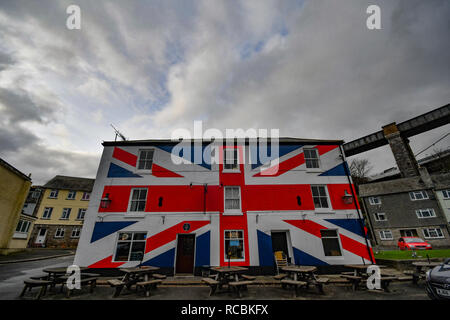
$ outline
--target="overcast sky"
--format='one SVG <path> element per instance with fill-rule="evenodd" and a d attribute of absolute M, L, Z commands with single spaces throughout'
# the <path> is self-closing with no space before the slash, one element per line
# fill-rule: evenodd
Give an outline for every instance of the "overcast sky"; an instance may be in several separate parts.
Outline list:
<path fill-rule="evenodd" d="M 55 175 L 95 177 L 102 150 L 101 141 L 114 140 L 113 123 L 129 139 L 169 138 L 175 128 L 193 129 L 193 120 L 204 120 L 204 128 L 280 128 L 280 135 L 307 138 L 352 140 L 373 132 L 392 121 L 400 122 L 450 102 L 450 0 L 295 1 L 188 1 L 12 1 L 0 0 L 0 157 L 25 173 L 31 173 L 35 185 L 44 183 Z M 388 146 L 359 155 L 369 158 L 375 166 L 373 173 L 395 165 Z M 410 139 L 413 151 L 418 152 L 450 131 L 450 124 Z M 81 30 L 66 29 L 66 7 L 76 3 L 81 9 Z M 381 30 L 369 30 L 366 26 L 368 4 L 378 4 L 381 9 Z M 433 148 L 449 148 L 449 136 Z"/>

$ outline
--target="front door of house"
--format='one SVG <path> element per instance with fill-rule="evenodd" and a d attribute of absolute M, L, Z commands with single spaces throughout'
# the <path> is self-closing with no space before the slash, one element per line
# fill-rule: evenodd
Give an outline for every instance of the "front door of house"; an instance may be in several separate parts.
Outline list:
<path fill-rule="evenodd" d="M 36 238 L 35 243 L 38 244 L 43 245 L 45 242 L 46 235 L 47 233 L 47 229 L 45 228 L 40 228 L 38 232 L 38 234 Z"/>
<path fill-rule="evenodd" d="M 179 234 L 178 237 L 177 243 L 176 266 L 176 273 L 193 273 L 194 269 L 194 263 L 195 241 L 195 234 Z"/>
<path fill-rule="evenodd" d="M 289 254 L 287 237 L 287 233 L 284 231 L 280 232 L 273 232 L 271 233 L 272 243 L 273 252 L 282 251 L 284 252 L 289 262 Z"/>

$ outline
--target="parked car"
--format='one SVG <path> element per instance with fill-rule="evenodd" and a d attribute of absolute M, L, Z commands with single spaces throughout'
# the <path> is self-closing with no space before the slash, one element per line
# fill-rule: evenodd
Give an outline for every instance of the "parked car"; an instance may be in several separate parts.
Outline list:
<path fill-rule="evenodd" d="M 450 300 L 450 258 L 447 258 L 442 265 L 437 266 L 431 269 L 426 272 L 426 290 L 428 295 L 431 299 L 440 300 Z"/>
<path fill-rule="evenodd" d="M 398 241 L 398 246 L 400 250 L 431 250 L 432 248 L 433 247 L 422 239 L 417 237 L 400 237 Z"/>

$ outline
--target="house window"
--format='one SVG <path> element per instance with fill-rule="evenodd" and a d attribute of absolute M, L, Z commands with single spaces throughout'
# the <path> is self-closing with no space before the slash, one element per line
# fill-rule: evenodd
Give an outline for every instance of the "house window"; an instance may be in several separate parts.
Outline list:
<path fill-rule="evenodd" d="M 428 195 L 426 191 L 414 191 L 409 193 L 411 200 L 415 201 L 418 200 L 422 200 L 429 199 Z"/>
<path fill-rule="evenodd" d="M 342 256 L 339 240 L 337 230 L 334 230 L 326 229 L 324 230 L 320 230 L 321 237 L 325 256 Z"/>
<path fill-rule="evenodd" d="M 50 198 L 56 199 L 58 196 L 59 190 L 55 189 L 51 190 L 49 197 Z"/>
<path fill-rule="evenodd" d="M 304 149 L 304 157 L 306 165 L 306 168 L 320 168 L 319 157 L 317 149 L 313 148 L 315 149 Z"/>
<path fill-rule="evenodd" d="M 53 212 L 53 207 L 46 207 L 44 210 L 42 217 L 42 219 L 49 219 L 51 218 L 52 210 Z"/>
<path fill-rule="evenodd" d="M 25 233 L 27 233 L 32 222 L 20 219 L 16 229 L 16 232 Z"/>
<path fill-rule="evenodd" d="M 383 240 L 393 240 L 393 236 L 391 231 L 389 230 L 381 230 L 380 232 L 379 230 L 380 239 Z"/>
<path fill-rule="evenodd" d="M 244 239 L 242 230 L 225 230 L 225 260 L 245 260 L 244 249 Z"/>
<path fill-rule="evenodd" d="M 387 221 L 387 219 L 385 213 L 374 213 L 375 221 Z"/>
<path fill-rule="evenodd" d="M 33 199 L 38 199 L 40 194 L 40 191 L 33 191 L 31 197 Z"/>
<path fill-rule="evenodd" d="M 84 192 L 82 197 L 81 200 L 86 201 L 90 200 L 90 193 L 88 192 Z"/>
<path fill-rule="evenodd" d="M 80 237 L 81 229 L 80 227 L 74 227 L 72 230 L 71 238 L 78 238 Z"/>
<path fill-rule="evenodd" d="M 224 170 L 228 170 L 230 171 L 237 170 L 239 169 L 238 164 L 238 149 L 234 148 L 225 148 L 224 151 Z"/>
<path fill-rule="evenodd" d="M 240 211 L 241 207 L 240 192 L 240 187 L 236 186 L 228 186 L 224 187 L 224 199 L 225 203 L 224 204 L 225 212 L 235 212 Z"/>
<path fill-rule="evenodd" d="M 327 191 L 326 190 L 325 186 L 311 186 L 312 193 L 314 205 L 315 205 L 315 208 L 329 208 Z"/>
<path fill-rule="evenodd" d="M 145 211 L 147 194 L 147 189 L 133 189 L 131 198 L 129 211 L 136 212 L 141 212 Z"/>
<path fill-rule="evenodd" d="M 67 196 L 67 200 L 74 200 L 76 196 L 76 191 L 69 191 Z"/>
<path fill-rule="evenodd" d="M 426 228 L 428 229 L 423 229 L 423 233 L 425 238 L 429 239 L 438 238 L 444 238 L 444 236 L 442 230 L 439 228 Z"/>
<path fill-rule="evenodd" d="M 138 169 L 139 170 L 151 170 L 152 168 L 153 159 L 154 153 L 154 149 L 142 149 L 144 150 L 139 150 Z"/>
<path fill-rule="evenodd" d="M 443 198 L 446 199 L 450 199 L 450 189 L 446 190 L 442 190 Z"/>
<path fill-rule="evenodd" d="M 381 201 L 380 197 L 369 197 L 369 203 L 372 205 L 377 205 L 381 204 Z"/>
<path fill-rule="evenodd" d="M 77 220 L 84 220 L 85 215 L 86 211 L 86 209 L 82 208 L 81 207 L 78 211 L 77 218 Z"/>
<path fill-rule="evenodd" d="M 402 237 L 417 237 L 418 235 L 417 236 L 417 231 L 414 229 L 407 229 L 405 230 L 400 230 L 400 233 Z"/>
<path fill-rule="evenodd" d="M 115 254 L 114 261 L 142 261 L 146 242 L 146 238 L 147 234 L 143 232 L 128 232 L 126 233 L 119 233 Z"/>
<path fill-rule="evenodd" d="M 436 217 L 436 215 L 434 209 L 418 209 L 417 211 L 416 209 L 416 214 L 419 219 L 425 218 L 429 218 Z"/>
<path fill-rule="evenodd" d="M 64 208 L 62 212 L 61 220 L 68 220 L 70 216 L 71 210 L 71 208 Z"/>
<path fill-rule="evenodd" d="M 57 228 L 55 233 L 54 238 L 63 238 L 65 233 L 65 229 L 63 228 Z"/>

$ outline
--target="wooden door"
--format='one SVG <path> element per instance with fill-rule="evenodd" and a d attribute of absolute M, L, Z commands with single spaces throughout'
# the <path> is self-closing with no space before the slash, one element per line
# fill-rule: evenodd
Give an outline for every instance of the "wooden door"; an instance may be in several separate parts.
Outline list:
<path fill-rule="evenodd" d="M 193 273 L 194 269 L 194 264 L 195 242 L 195 234 L 179 234 L 178 237 L 177 245 L 176 268 L 176 273 Z"/>

